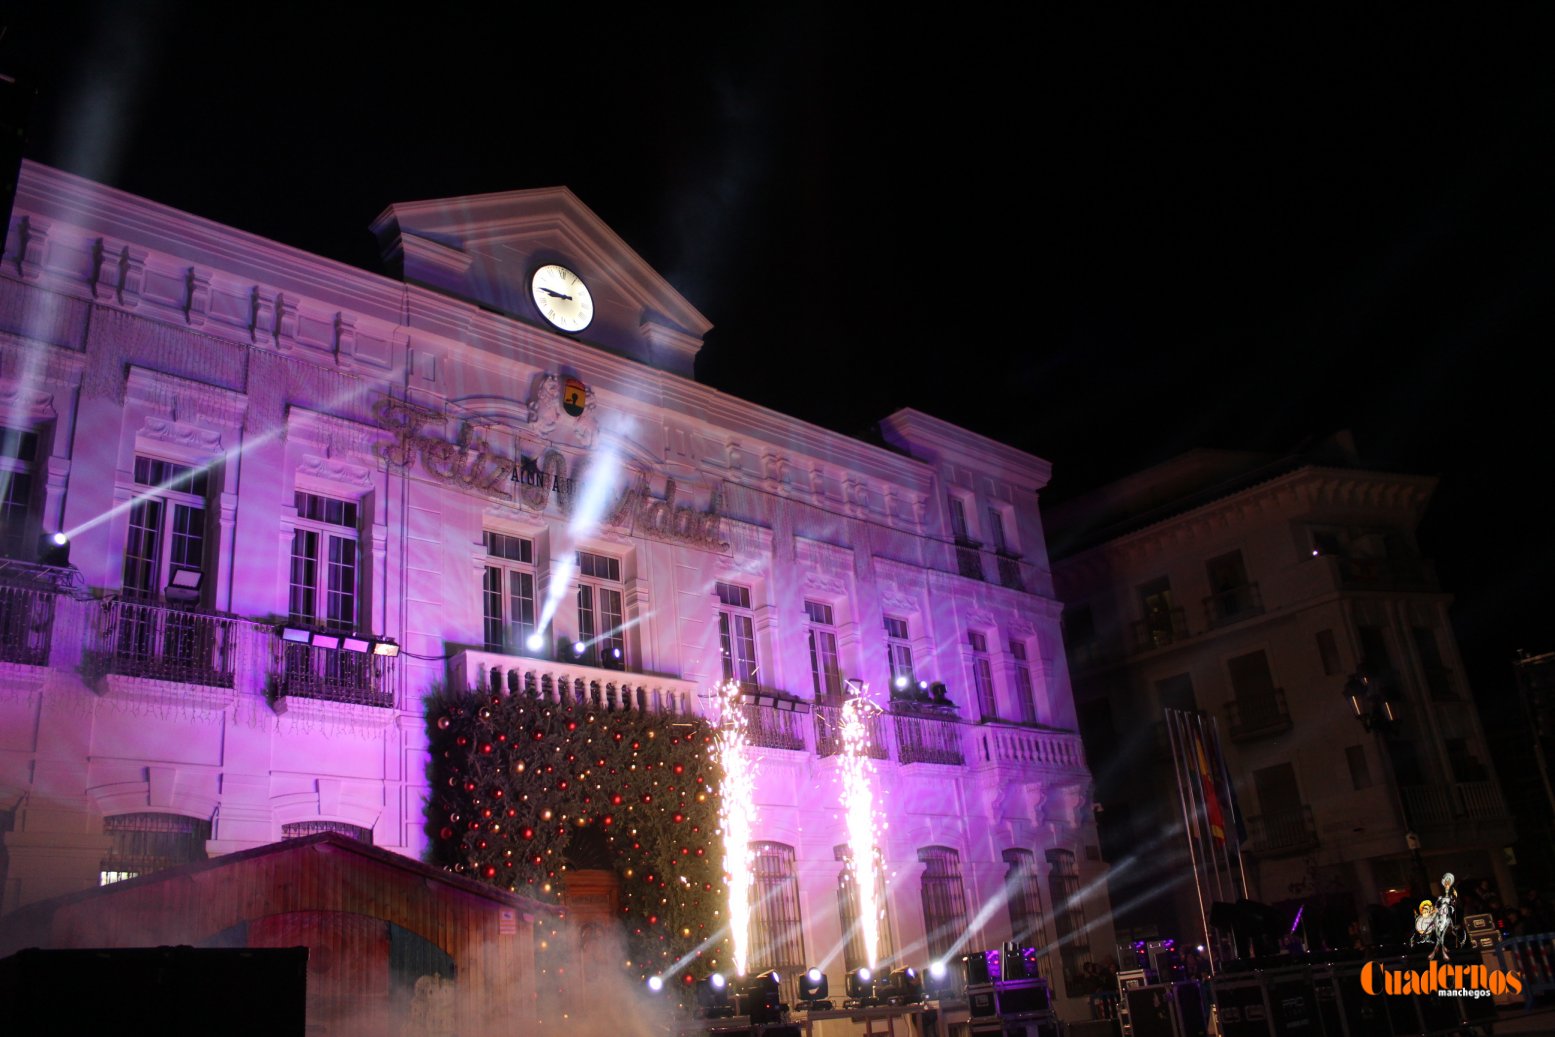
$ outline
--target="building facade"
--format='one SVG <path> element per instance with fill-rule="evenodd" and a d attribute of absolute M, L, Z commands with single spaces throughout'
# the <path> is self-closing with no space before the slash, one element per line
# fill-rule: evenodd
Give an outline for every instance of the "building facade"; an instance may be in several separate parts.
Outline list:
<path fill-rule="evenodd" d="M 1214 450 L 1193 451 L 1054 510 L 1055 566 L 1082 730 L 1096 767 L 1105 855 L 1113 867 L 1120 928 L 1198 938 L 1200 919 L 1172 758 L 1162 721 L 1164 710 L 1202 711 L 1214 718 L 1243 825 L 1242 858 L 1250 898 L 1294 911 L 1306 904 L 1309 939 L 1348 948 L 1348 923 L 1447 872 L 1488 879 L 1512 892 L 1503 850 L 1514 837 L 1448 619 L 1449 600 L 1414 539 L 1435 479 L 1365 469 L 1345 436 L 1303 455 L 1279 458 Z"/>
<path fill-rule="evenodd" d="M 909 964 L 1018 936 L 1045 947 L 1055 977 L 1112 944 L 1091 804 L 1037 502 L 1050 470 L 1044 461 L 911 410 L 883 421 L 880 446 L 840 436 L 697 384 L 690 373 L 709 322 L 568 191 L 557 188 L 390 206 L 373 225 L 393 276 L 365 273 L 35 164 L 24 165 L 0 273 L 0 379 L 5 589 L 0 592 L 0 805 L 5 910 L 154 868 L 327 830 L 418 859 L 426 854 L 427 695 L 490 685 L 495 674 L 588 685 L 605 706 L 707 714 L 718 682 L 737 680 L 759 752 L 757 885 L 793 890 L 757 942 L 792 964 L 826 962 L 838 990 L 850 949 L 839 890 L 845 835 L 836 807 L 837 715 L 850 688 L 864 687 L 882 711 L 872 725 L 891 954 Z"/>

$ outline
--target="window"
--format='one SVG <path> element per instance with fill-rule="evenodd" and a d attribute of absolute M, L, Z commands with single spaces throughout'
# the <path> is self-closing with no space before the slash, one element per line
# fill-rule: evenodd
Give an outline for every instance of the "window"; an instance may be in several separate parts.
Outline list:
<path fill-rule="evenodd" d="M 972 663 L 973 681 L 981 718 L 985 720 L 997 719 L 998 713 L 996 695 L 992 677 L 991 663 L 988 656 L 986 635 L 974 630 L 967 634 L 972 653 Z"/>
<path fill-rule="evenodd" d="M 1043 948 L 1047 942 L 1041 909 L 1040 880 L 1035 856 L 1030 850 L 1010 849 L 1001 854 L 1008 865 L 1005 882 L 1006 902 L 1010 920 L 1012 938 L 1020 948 L 1032 947 Z"/>
<path fill-rule="evenodd" d="M 925 865 L 920 887 L 925 929 L 925 937 L 931 961 L 942 961 L 959 948 L 967 932 L 967 906 L 958 853 L 949 847 L 933 846 L 919 850 L 918 857 Z"/>
<path fill-rule="evenodd" d="M 808 633 L 808 644 L 815 702 L 839 703 L 843 696 L 843 684 L 838 657 L 832 607 L 823 603 L 806 600 L 805 611 L 809 622 Z"/>
<path fill-rule="evenodd" d="M 290 622 L 350 631 L 358 628 L 360 583 L 358 534 L 359 508 L 357 503 L 297 490 L 295 497 L 298 519 L 292 542 L 288 612 Z"/>
<path fill-rule="evenodd" d="M 1018 707 L 1023 723 L 1035 723 L 1038 719 L 1034 692 L 1025 642 L 1011 641 L 1009 647 L 1013 662 L 1014 684 Z"/>
<path fill-rule="evenodd" d="M 209 481 L 205 470 L 138 455 L 134 462 L 134 483 L 149 488 L 132 501 L 123 570 L 123 594 L 127 599 L 145 601 L 161 598 L 176 572 L 204 573 L 206 509 Z"/>
<path fill-rule="evenodd" d="M 1263 611 L 1256 586 L 1250 583 L 1241 552 L 1234 551 L 1207 560 L 1206 571 L 1211 594 L 1206 603 L 1209 620 L 1212 626 L 1232 622 Z"/>
<path fill-rule="evenodd" d="M 1364 747 L 1360 745 L 1354 745 L 1346 747 L 1346 757 L 1353 789 L 1359 791 L 1371 787 L 1373 783 Z"/>
<path fill-rule="evenodd" d="M 776 969 L 782 977 L 804 970 L 809 965 L 804 954 L 795 850 L 791 846 L 773 842 L 752 842 L 752 897 L 750 962 L 753 974 Z"/>
<path fill-rule="evenodd" d="M 1143 624 L 1144 630 L 1140 647 L 1145 648 L 1159 647 L 1170 644 L 1185 633 L 1179 611 L 1174 607 L 1169 578 L 1161 577 L 1137 587 L 1144 619 Z"/>
<path fill-rule="evenodd" d="M 38 435 L 34 432 L 0 427 L 0 557 L 21 558 L 30 556 L 36 533 L 33 523 L 32 508 L 35 487 L 34 472 L 38 447 Z"/>
<path fill-rule="evenodd" d="M 977 542 L 971 539 L 968 528 L 965 503 L 959 496 L 951 495 L 948 500 L 952 535 L 955 541 L 959 575 L 973 579 L 983 580 L 982 564 Z"/>
<path fill-rule="evenodd" d="M 625 641 L 623 619 L 620 559 L 584 551 L 577 551 L 576 556 L 578 575 L 578 639 L 585 647 L 583 658 L 597 664 L 625 666 Z"/>
<path fill-rule="evenodd" d="M 1004 530 L 1004 519 L 1002 511 L 998 507 L 989 506 L 987 510 L 988 518 L 988 528 L 991 545 L 998 554 L 1008 554 L 1008 548 Z"/>
<path fill-rule="evenodd" d="M 744 691 L 756 691 L 759 668 L 756 655 L 750 592 L 748 587 L 719 581 L 716 585 L 716 591 L 721 607 L 718 612 L 721 654 L 724 680 L 736 680 Z"/>
<path fill-rule="evenodd" d="M 1340 672 L 1341 666 L 1338 650 L 1334 633 L 1331 629 L 1325 629 L 1317 632 L 1315 636 L 1324 675 L 1334 675 Z"/>
<path fill-rule="evenodd" d="M 1392 672 L 1393 666 L 1386 639 L 1382 628 L 1374 625 L 1358 625 L 1356 629 L 1362 656 L 1362 663 L 1374 677 L 1382 677 Z"/>
<path fill-rule="evenodd" d="M 100 865 L 100 886 L 188 863 L 208 859 L 206 845 L 211 835 L 210 820 L 172 814 L 152 813 L 136 813 L 111 816 L 104 819 L 104 833 L 111 837 L 113 843 Z"/>
<path fill-rule="evenodd" d="M 909 628 L 906 620 L 888 616 L 884 620 L 886 643 L 891 679 L 891 687 L 896 690 L 903 690 L 913 685 L 915 681 L 911 647 L 909 643 Z"/>
<path fill-rule="evenodd" d="M 488 559 L 483 576 L 483 610 L 485 647 L 487 651 L 519 653 L 530 651 L 526 641 L 535 632 L 534 553 L 532 540 L 486 530 L 482 536 Z"/>
<path fill-rule="evenodd" d="M 1451 676 L 1442 658 L 1434 630 L 1428 627 L 1414 626 L 1411 631 L 1428 692 L 1433 700 L 1451 700 L 1455 698 Z"/>
<path fill-rule="evenodd" d="M 330 832 L 346 836 L 360 842 L 372 845 L 372 829 L 337 821 L 318 820 L 314 821 L 287 823 L 282 826 L 282 840 L 306 838 L 313 835 Z"/>
<path fill-rule="evenodd" d="M 1066 980 L 1067 992 L 1071 997 L 1083 992 L 1076 987 L 1076 981 L 1082 981 L 1082 966 L 1090 957 L 1088 928 L 1080 898 L 1080 882 L 1074 854 L 1064 849 L 1050 849 L 1045 853 L 1049 866 L 1049 890 L 1055 916 L 1055 923 Z"/>
<path fill-rule="evenodd" d="M 839 875 L 837 894 L 839 913 L 844 940 L 845 969 L 849 972 L 871 965 L 867 958 L 864 934 L 860 921 L 860 910 L 851 867 L 851 849 L 842 844 L 835 849 L 837 859 L 845 865 Z M 887 908 L 885 873 L 877 854 L 874 861 L 875 885 L 879 907 L 877 917 L 872 921 L 877 927 L 877 964 L 888 959 L 891 954 Z"/>

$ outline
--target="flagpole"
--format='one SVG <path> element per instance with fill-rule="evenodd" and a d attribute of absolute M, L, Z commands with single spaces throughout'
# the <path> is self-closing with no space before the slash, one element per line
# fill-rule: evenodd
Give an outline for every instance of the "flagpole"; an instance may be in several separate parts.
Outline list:
<path fill-rule="evenodd" d="M 1180 730 L 1184 714 L 1177 710 L 1165 709 L 1168 731 L 1172 742 L 1174 770 L 1176 774 L 1181 808 L 1183 813 L 1201 925 L 1206 950 L 1212 972 L 1215 967 L 1214 941 L 1210 934 L 1207 911 L 1204 899 L 1203 877 L 1200 872 L 1196 847 L 1198 828 L 1194 810 L 1189 806 L 1192 798 L 1188 783 L 1185 779 L 1185 770 L 1189 762 L 1186 757 L 1184 732 Z"/>
<path fill-rule="evenodd" d="M 1241 897 L 1248 898 L 1243 845 L 1244 820 L 1232 785 L 1224 754 L 1220 748 L 1218 721 L 1214 716 L 1209 716 L 1209 730 L 1214 742 L 1214 751 L 1221 781 L 1227 795 L 1227 805 L 1233 814 L 1233 830 L 1236 834 L 1236 872 L 1240 881 Z"/>
<path fill-rule="evenodd" d="M 1216 812 L 1220 814 L 1221 835 L 1213 841 L 1218 842 L 1218 851 L 1215 857 L 1215 878 L 1216 900 L 1233 901 L 1245 896 L 1245 881 L 1238 883 L 1240 864 L 1240 839 L 1236 841 L 1237 864 L 1232 863 L 1234 827 L 1229 828 L 1226 813 L 1227 803 L 1221 802 L 1223 796 L 1218 777 L 1220 773 L 1218 735 L 1215 718 L 1202 712 L 1196 712 L 1193 717 L 1202 755 L 1196 758 L 1202 766 L 1201 778 L 1207 787 L 1205 793 L 1206 797 L 1214 795 L 1217 801 Z M 1241 956 L 1233 935 L 1229 943 L 1238 950 L 1233 956 Z M 1221 943 L 1226 942 L 1222 933 Z M 1211 847 L 1212 854 L 1217 848 Z"/>

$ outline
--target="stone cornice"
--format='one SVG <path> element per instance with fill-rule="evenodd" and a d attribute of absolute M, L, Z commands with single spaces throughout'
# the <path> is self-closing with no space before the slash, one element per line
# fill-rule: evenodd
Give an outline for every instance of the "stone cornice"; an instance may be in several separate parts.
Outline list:
<path fill-rule="evenodd" d="M 915 457 L 932 465 L 944 461 L 963 465 L 1011 482 L 1035 492 L 1045 487 L 1050 480 L 1052 466 L 1048 461 L 911 408 L 903 408 L 880 421 L 881 430 L 888 442 L 910 450 Z M 926 456 L 925 441 L 932 442 L 932 453 Z"/>
<path fill-rule="evenodd" d="M 1061 571 L 1097 572 L 1110 567 L 1109 559 L 1147 557 L 1185 547 L 1198 540 L 1215 538 L 1228 529 L 1246 528 L 1251 515 L 1270 512 L 1290 519 L 1309 515 L 1314 509 L 1337 508 L 1403 517 L 1417 523 L 1438 480 L 1434 477 L 1307 465 L 1201 506 L 1114 537 L 1098 545 L 1054 563 L 1055 579 Z"/>

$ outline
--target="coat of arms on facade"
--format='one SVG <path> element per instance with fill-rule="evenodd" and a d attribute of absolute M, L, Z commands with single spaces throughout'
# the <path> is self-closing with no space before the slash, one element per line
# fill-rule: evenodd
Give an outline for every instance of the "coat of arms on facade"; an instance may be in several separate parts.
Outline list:
<path fill-rule="evenodd" d="M 546 440 L 587 447 L 593 444 L 598 434 L 597 410 L 593 390 L 580 380 L 573 377 L 561 378 L 552 372 L 541 375 L 528 404 L 528 416 L 534 432 Z"/>

